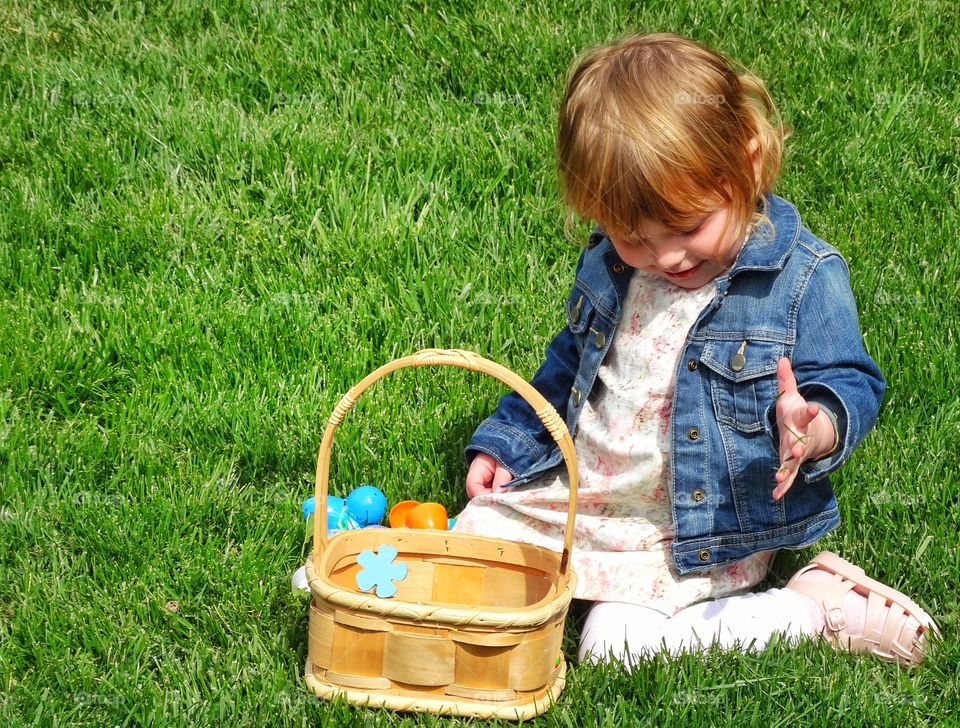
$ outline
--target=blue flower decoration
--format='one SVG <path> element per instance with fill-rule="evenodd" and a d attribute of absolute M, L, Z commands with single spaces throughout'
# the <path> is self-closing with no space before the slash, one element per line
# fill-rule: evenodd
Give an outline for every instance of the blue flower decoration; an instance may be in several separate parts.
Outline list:
<path fill-rule="evenodd" d="M 378 548 L 378 553 L 368 549 L 361 552 L 357 557 L 357 561 L 363 569 L 356 576 L 357 587 L 363 592 L 367 592 L 376 587 L 376 597 L 383 598 L 390 598 L 396 594 L 397 588 L 393 582 L 405 580 L 408 572 L 407 565 L 403 563 L 393 563 L 399 552 L 392 545 L 382 544 Z"/>

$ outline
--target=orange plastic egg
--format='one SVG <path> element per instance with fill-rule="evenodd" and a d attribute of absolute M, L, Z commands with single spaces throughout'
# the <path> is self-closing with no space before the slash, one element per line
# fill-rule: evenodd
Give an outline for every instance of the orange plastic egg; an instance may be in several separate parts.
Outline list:
<path fill-rule="evenodd" d="M 410 528 L 448 530 L 448 517 L 446 509 L 439 503 L 428 502 L 417 505 L 407 513 L 405 525 Z"/>
<path fill-rule="evenodd" d="M 389 523 L 392 528 L 399 528 L 405 526 L 408 513 L 415 507 L 421 504 L 415 500 L 407 500 L 399 502 L 392 507 L 389 513 Z"/>

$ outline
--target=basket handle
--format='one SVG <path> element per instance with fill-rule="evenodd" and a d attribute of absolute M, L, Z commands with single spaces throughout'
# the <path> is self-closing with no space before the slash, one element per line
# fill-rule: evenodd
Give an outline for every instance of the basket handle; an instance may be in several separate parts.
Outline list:
<path fill-rule="evenodd" d="M 362 393 L 374 383 L 389 373 L 406 367 L 451 366 L 485 373 L 494 377 L 513 389 L 533 408 L 554 440 L 558 443 L 567 468 L 569 479 L 569 498 L 560 568 L 561 576 L 568 571 L 573 539 L 578 487 L 577 459 L 574 443 L 563 420 L 552 405 L 530 384 L 509 369 L 469 351 L 453 349 L 425 349 L 408 356 L 397 359 L 375 370 L 350 389 L 337 404 L 329 418 L 318 454 L 316 477 L 314 530 L 314 565 L 319 568 L 320 557 L 327 544 L 327 498 L 331 450 L 336 429 Z"/>

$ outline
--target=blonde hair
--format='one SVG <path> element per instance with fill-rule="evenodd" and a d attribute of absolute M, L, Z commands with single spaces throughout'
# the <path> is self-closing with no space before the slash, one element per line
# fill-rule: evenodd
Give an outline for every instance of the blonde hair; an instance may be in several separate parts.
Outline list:
<path fill-rule="evenodd" d="M 738 238 L 751 226 L 767 219 L 756 207 L 765 192 L 770 191 L 780 171 L 784 141 L 789 134 L 763 81 L 744 69 L 737 72 L 726 58 L 698 42 L 670 33 L 638 34 L 586 52 L 573 67 L 560 108 L 557 147 L 560 182 L 570 225 L 575 214 L 625 234 L 634 234 L 643 220 L 652 219 L 671 229 L 681 230 L 720 205 L 729 205 Z M 750 144 L 755 137 L 759 142 L 760 178 L 754 174 Z"/>

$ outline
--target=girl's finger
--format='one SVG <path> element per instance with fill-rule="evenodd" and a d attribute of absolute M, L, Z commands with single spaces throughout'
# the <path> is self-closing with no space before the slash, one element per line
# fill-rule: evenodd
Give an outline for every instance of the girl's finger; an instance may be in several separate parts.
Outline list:
<path fill-rule="evenodd" d="M 502 491 L 502 486 L 511 481 L 513 478 L 512 474 L 506 469 L 501 467 L 497 467 L 493 478 L 492 491 L 496 493 Z"/>
<path fill-rule="evenodd" d="M 483 485 L 471 483 L 466 486 L 466 491 L 469 498 L 472 499 L 489 491 Z"/>
<path fill-rule="evenodd" d="M 815 418 L 819 412 L 819 404 L 812 403 L 803 408 L 796 410 L 794 414 L 794 423 L 800 431 L 805 432 L 809 425 Z"/>
<path fill-rule="evenodd" d="M 786 492 L 788 492 L 792 484 L 792 479 L 778 485 L 774 490 L 772 495 L 775 500 L 780 500 Z"/>
<path fill-rule="evenodd" d="M 774 497 L 777 498 L 790 487 L 794 475 L 791 471 L 788 465 L 784 464 L 776 473 L 775 478 L 776 486 L 774 492 Z"/>
<path fill-rule="evenodd" d="M 778 501 L 792 486 L 796 478 L 799 466 L 799 460 L 792 458 L 788 458 L 781 466 L 775 475 L 775 480 L 777 484 L 773 492 L 773 498 Z"/>
<path fill-rule="evenodd" d="M 789 394 L 797 391 L 797 387 L 796 380 L 789 360 L 785 357 L 781 357 L 778 361 L 777 366 L 777 371 L 779 390 L 782 394 Z"/>
<path fill-rule="evenodd" d="M 794 444 L 791 451 L 795 458 L 799 461 L 797 465 L 799 466 L 805 456 L 808 445 L 806 440 Z"/>

